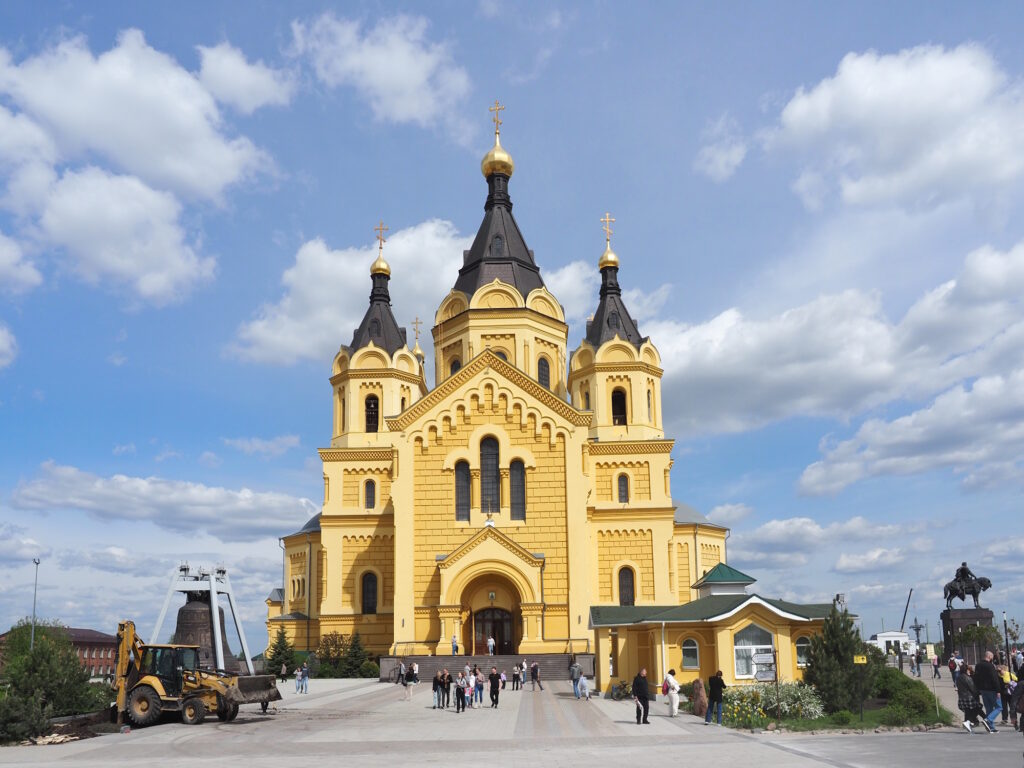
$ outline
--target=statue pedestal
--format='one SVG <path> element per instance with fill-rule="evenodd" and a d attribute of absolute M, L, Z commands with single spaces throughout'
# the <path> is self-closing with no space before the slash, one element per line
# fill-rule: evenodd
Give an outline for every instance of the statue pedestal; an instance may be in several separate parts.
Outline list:
<path fill-rule="evenodd" d="M 944 610 L 940 615 L 943 633 L 943 645 L 945 657 L 941 660 L 944 664 L 953 652 L 959 650 L 966 662 L 973 665 L 982 658 L 986 648 L 976 646 L 961 640 L 961 633 L 964 628 L 977 625 L 986 626 L 993 626 L 993 611 L 983 608 L 968 608 L 962 609 Z"/>

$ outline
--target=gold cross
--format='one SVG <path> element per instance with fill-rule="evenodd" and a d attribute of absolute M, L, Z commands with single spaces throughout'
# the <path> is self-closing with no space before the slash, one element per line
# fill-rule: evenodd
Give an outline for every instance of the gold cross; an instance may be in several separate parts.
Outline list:
<path fill-rule="evenodd" d="M 423 322 L 417 316 L 411 324 L 414 327 L 415 339 L 417 343 L 419 338 L 420 332 L 420 326 Z"/>
<path fill-rule="evenodd" d="M 496 98 L 494 106 L 488 108 L 494 115 L 492 119 L 495 125 L 495 129 L 496 135 L 500 133 L 500 126 L 503 121 L 499 118 L 500 111 L 504 111 L 505 107 L 501 105 Z"/>
<path fill-rule="evenodd" d="M 379 253 L 382 253 L 383 244 L 387 241 L 383 234 L 384 232 L 389 231 L 389 227 L 385 226 L 381 219 L 378 226 L 373 229 L 377 234 L 376 238 L 379 244 Z"/>
<path fill-rule="evenodd" d="M 605 231 L 606 237 L 606 243 L 610 243 L 610 238 L 613 231 L 610 226 L 611 223 L 616 221 L 616 219 L 610 216 L 610 213 L 606 212 L 604 217 L 600 221 L 605 225 L 601 228 Z"/>

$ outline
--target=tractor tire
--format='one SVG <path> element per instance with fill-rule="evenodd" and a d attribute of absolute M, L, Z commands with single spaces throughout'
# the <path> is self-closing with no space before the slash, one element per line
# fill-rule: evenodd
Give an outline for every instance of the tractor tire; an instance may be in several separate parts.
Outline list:
<path fill-rule="evenodd" d="M 185 700 L 182 705 L 181 711 L 183 723 L 190 725 L 199 725 L 204 721 L 206 713 L 206 708 L 203 702 L 198 698 L 194 697 Z"/>
<path fill-rule="evenodd" d="M 229 706 L 227 718 L 227 722 L 231 722 L 237 717 L 239 710 L 239 706 L 237 703 L 233 703 Z"/>
<path fill-rule="evenodd" d="M 129 696 L 127 711 L 128 716 L 132 723 L 139 727 L 145 727 L 154 724 L 159 720 L 161 713 L 161 704 L 160 697 L 154 689 L 146 684 L 133 689 Z"/>
<path fill-rule="evenodd" d="M 217 704 L 216 713 L 219 720 L 227 722 L 230 710 L 230 706 L 224 697 L 217 693 Z"/>

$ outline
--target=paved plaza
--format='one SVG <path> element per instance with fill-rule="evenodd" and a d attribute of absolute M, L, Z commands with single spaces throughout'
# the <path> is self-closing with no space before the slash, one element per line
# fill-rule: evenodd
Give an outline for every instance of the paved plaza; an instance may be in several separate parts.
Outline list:
<path fill-rule="evenodd" d="M 490 765 L 577 766 L 634 765 L 643 762 L 767 768 L 817 766 L 917 766 L 960 768 L 965 765 L 1021 766 L 1024 739 L 1008 728 L 995 735 L 971 735 L 951 729 L 921 733 L 893 733 L 854 735 L 752 734 L 711 726 L 685 715 L 671 720 L 660 702 L 651 709 L 651 726 L 635 725 L 633 703 L 596 699 L 588 703 L 574 700 L 569 682 L 546 682 L 545 691 L 503 692 L 497 711 L 487 707 L 462 713 L 431 710 L 430 683 L 417 686 L 411 701 L 404 701 L 402 687 L 373 681 L 313 679 L 309 695 L 296 695 L 292 684 L 282 687 L 283 698 L 276 711 L 263 716 L 256 707 L 245 706 L 234 723 L 222 724 L 215 717 L 196 727 L 175 722 L 61 745 L 0 748 L 0 765 L 103 767 L 128 764 L 150 764 L 168 768 L 235 765 L 244 768 L 326 765 L 365 766 L 378 765 L 448 765 L 467 762 Z"/>

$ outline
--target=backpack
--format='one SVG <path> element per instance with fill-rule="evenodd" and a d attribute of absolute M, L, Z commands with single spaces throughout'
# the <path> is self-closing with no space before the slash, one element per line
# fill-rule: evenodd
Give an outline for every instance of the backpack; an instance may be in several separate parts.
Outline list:
<path fill-rule="evenodd" d="M 662 695 L 667 695 L 669 692 L 669 685 L 666 677 L 662 684 Z"/>
<path fill-rule="evenodd" d="M 951 672 L 955 671 L 957 668 L 957 666 L 955 658 L 951 658 L 948 663 L 948 666 Z"/>

